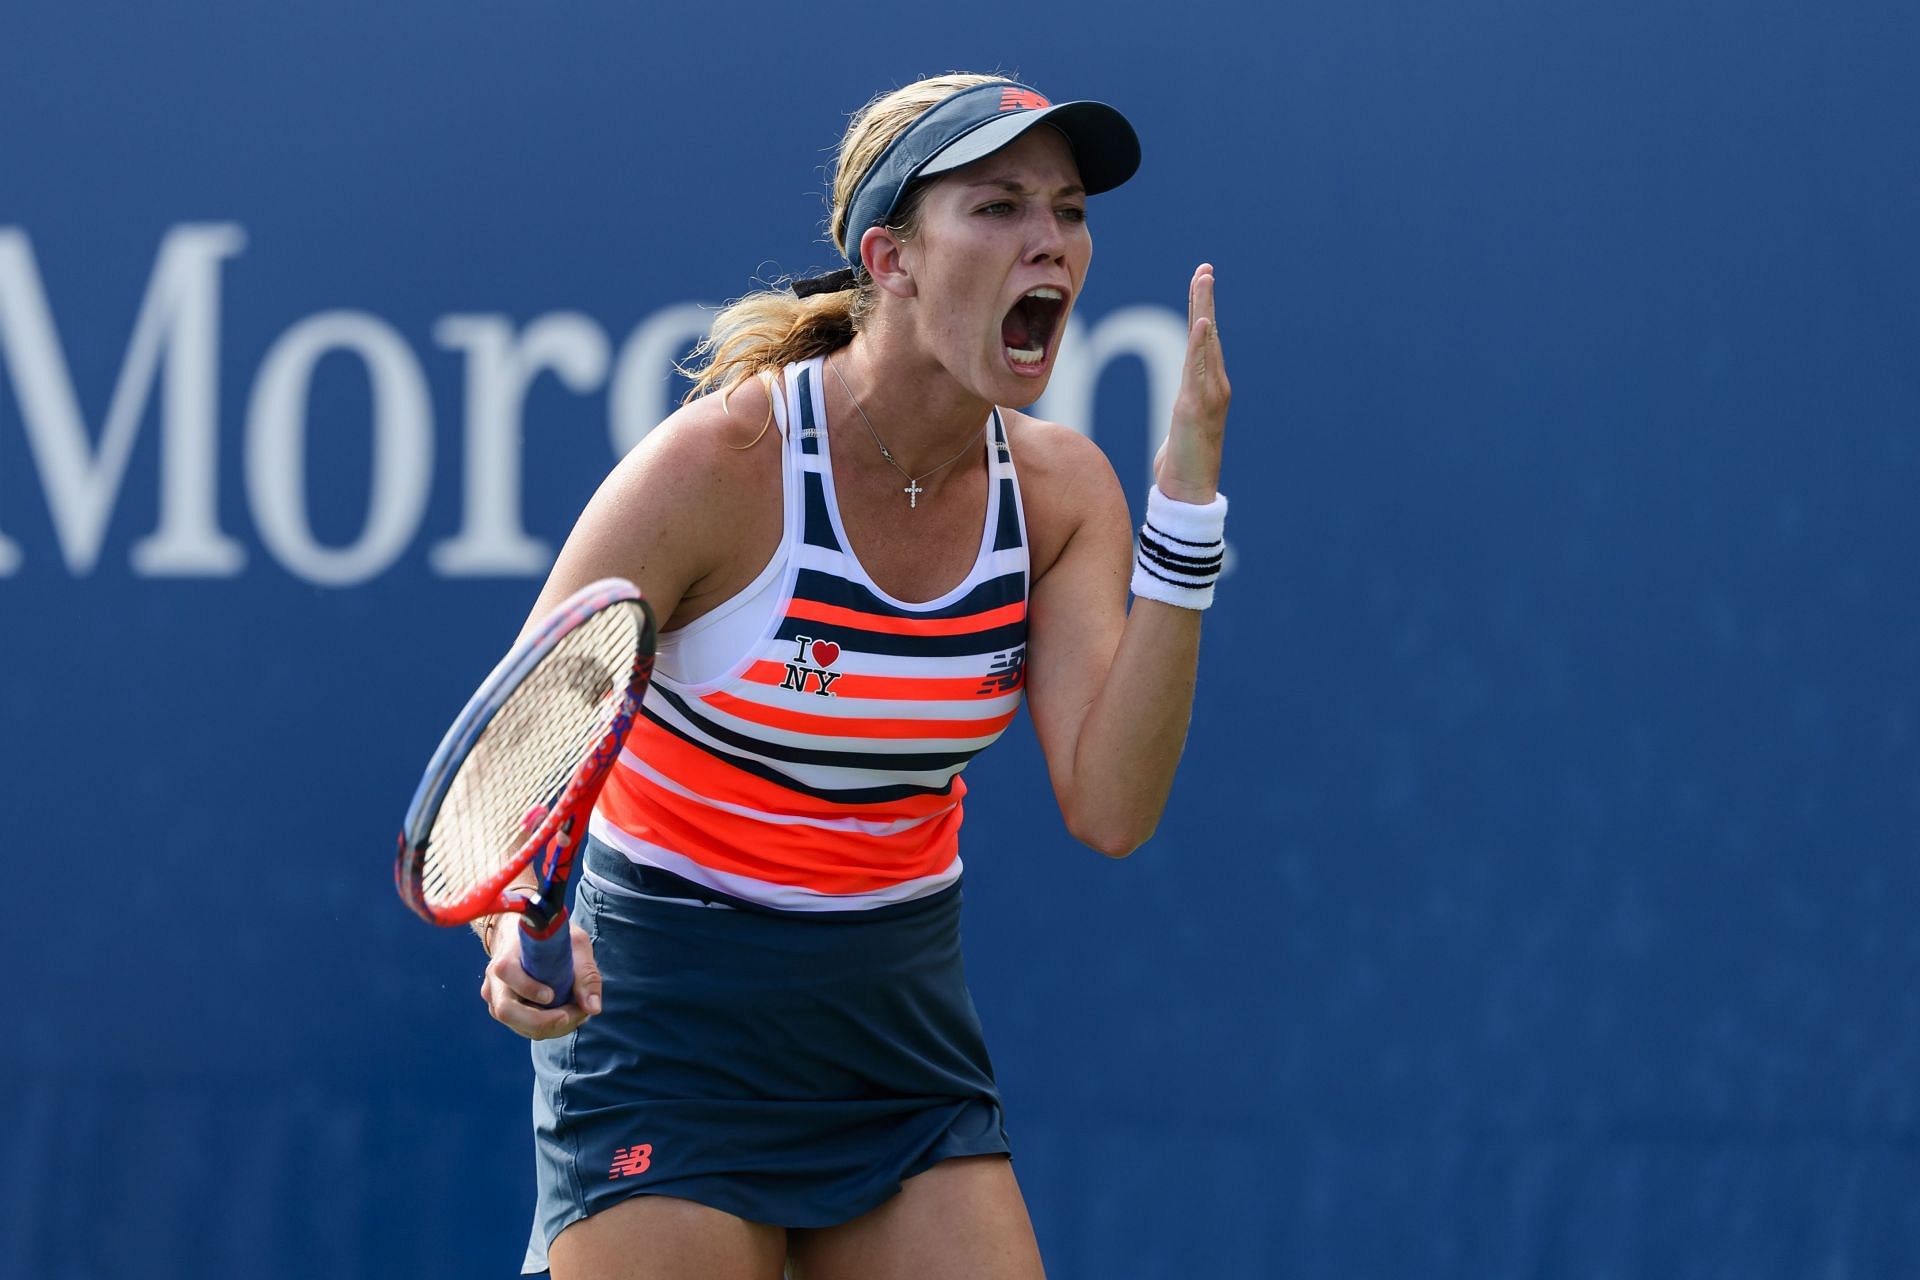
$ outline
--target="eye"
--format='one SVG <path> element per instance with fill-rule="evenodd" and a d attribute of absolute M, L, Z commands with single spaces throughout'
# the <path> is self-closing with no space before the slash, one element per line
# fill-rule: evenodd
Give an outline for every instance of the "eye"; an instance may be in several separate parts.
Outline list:
<path fill-rule="evenodd" d="M 1057 211 L 1057 216 L 1068 223 L 1083 224 L 1087 221 L 1087 210 L 1081 206 L 1064 206 Z"/>
<path fill-rule="evenodd" d="M 976 212 L 982 215 L 998 217 L 1011 213 L 1014 207 L 1010 201 L 996 200 L 981 206 Z"/>

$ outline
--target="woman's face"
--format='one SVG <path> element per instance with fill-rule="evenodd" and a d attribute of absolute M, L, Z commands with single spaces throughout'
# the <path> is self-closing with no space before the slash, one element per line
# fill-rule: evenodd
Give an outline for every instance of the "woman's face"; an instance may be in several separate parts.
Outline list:
<path fill-rule="evenodd" d="M 968 389 L 993 403 L 1016 406 L 1037 400 L 1047 384 L 1069 314 L 1084 281 L 1091 255 L 1084 188 L 1070 148 L 1059 132 L 1045 126 L 1033 128 L 1001 151 L 938 179 L 926 192 L 918 234 L 902 246 L 902 260 L 914 283 L 915 325 L 937 359 Z"/>

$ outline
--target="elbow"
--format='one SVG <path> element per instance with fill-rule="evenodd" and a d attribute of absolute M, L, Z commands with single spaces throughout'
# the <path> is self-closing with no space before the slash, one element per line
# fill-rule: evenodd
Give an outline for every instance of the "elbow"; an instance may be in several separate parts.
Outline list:
<path fill-rule="evenodd" d="M 1076 840 L 1108 858 L 1118 860 L 1128 856 L 1146 842 L 1154 833 L 1156 822 L 1141 823 L 1109 820 L 1105 822 L 1087 821 L 1069 821 L 1069 830 Z"/>

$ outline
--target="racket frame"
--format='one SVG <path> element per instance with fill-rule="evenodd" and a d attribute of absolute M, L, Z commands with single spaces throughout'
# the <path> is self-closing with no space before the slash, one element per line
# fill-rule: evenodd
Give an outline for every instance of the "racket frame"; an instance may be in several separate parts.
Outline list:
<path fill-rule="evenodd" d="M 530 936 L 543 939 L 558 930 L 565 920 L 566 883 L 593 803 L 632 726 L 652 671 L 657 628 L 653 611 L 636 587 L 625 579 L 609 578 L 588 585 L 560 604 L 510 650 L 471 697 L 435 751 L 406 813 L 395 863 L 396 888 L 405 904 L 428 922 L 444 926 L 464 925 L 489 914 L 519 913 Z M 640 638 L 622 699 L 607 731 L 583 760 L 533 832 L 499 870 L 453 904 L 429 903 L 422 883 L 432 828 L 459 768 L 513 692 L 566 636 L 601 610 L 626 601 L 636 602 L 642 613 Z M 507 893 L 513 881 L 531 866 L 539 882 Z"/>

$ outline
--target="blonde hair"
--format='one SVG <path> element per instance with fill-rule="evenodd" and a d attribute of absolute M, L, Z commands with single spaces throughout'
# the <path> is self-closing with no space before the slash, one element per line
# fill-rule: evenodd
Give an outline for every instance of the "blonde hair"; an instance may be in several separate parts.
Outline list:
<path fill-rule="evenodd" d="M 747 378 L 844 347 L 859 332 L 874 305 L 876 294 L 871 280 L 863 276 L 857 288 L 799 298 L 786 288 L 754 291 L 722 309 L 682 370 L 694 382 L 683 403 L 716 390 L 724 394 Z M 848 247 L 846 220 L 856 188 L 883 152 L 923 113 L 955 93 L 989 83 L 1013 83 L 1004 76 L 954 73 L 924 79 L 876 97 L 854 114 L 837 150 L 828 230 L 833 243 L 851 263 L 859 263 L 858 242 Z M 888 227 L 906 239 L 916 232 L 922 187 L 911 187 L 892 214 Z"/>

